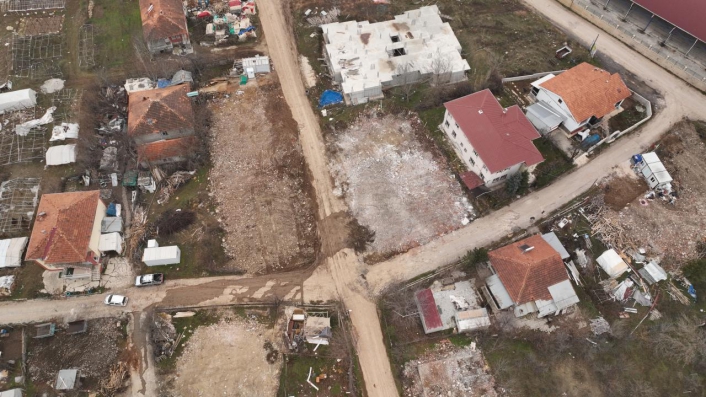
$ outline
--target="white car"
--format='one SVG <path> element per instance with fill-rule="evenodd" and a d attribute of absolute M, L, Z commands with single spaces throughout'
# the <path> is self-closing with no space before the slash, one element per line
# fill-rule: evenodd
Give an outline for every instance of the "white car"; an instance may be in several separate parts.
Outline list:
<path fill-rule="evenodd" d="M 126 306 L 128 302 L 128 298 L 124 296 L 111 294 L 106 297 L 104 301 L 105 305 L 116 306 Z"/>

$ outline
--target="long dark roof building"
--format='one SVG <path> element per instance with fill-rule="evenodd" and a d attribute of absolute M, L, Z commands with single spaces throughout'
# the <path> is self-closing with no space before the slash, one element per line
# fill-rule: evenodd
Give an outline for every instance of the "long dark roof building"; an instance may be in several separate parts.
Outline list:
<path fill-rule="evenodd" d="M 706 16 L 706 0 L 633 0 L 634 3 L 649 11 L 682 30 L 700 40 L 706 43 L 706 23 L 703 21 Z"/>

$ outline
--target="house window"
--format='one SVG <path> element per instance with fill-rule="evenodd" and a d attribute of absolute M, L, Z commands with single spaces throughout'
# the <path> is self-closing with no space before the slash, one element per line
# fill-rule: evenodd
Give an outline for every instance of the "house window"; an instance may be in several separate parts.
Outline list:
<path fill-rule="evenodd" d="M 485 182 L 486 179 L 484 174 L 483 173 L 482 171 L 480 174 L 481 179 Z"/>
<path fill-rule="evenodd" d="M 472 165 L 475 165 L 475 162 L 471 156 L 469 159 L 469 160 Z"/>
<path fill-rule="evenodd" d="M 487 166 L 485 164 L 483 167 L 483 170 L 488 170 Z"/>
<path fill-rule="evenodd" d="M 167 136 L 168 134 L 168 132 L 167 131 L 163 131 L 162 133 L 161 131 L 162 136 Z"/>
<path fill-rule="evenodd" d="M 401 41 L 400 40 L 400 39 L 399 35 L 394 35 L 390 36 L 391 40 L 393 43 Z"/>
<path fill-rule="evenodd" d="M 623 102 L 621 100 L 619 103 L 618 101 L 615 105 L 616 110 L 617 109 L 620 108 L 621 103 Z"/>
<path fill-rule="evenodd" d="M 444 123 L 446 127 L 449 127 L 450 125 L 451 124 L 447 121 L 449 120 L 445 121 L 445 123 Z"/>
<path fill-rule="evenodd" d="M 498 178 L 498 180 L 503 180 L 507 178 L 507 174 L 505 174 Z"/>
<path fill-rule="evenodd" d="M 404 48 L 393 49 L 393 57 L 396 57 L 406 55 L 406 52 Z"/>
<path fill-rule="evenodd" d="M 455 124 L 456 128 L 460 128 L 458 124 L 456 122 Z"/>
<path fill-rule="evenodd" d="M 477 157 L 478 157 L 478 153 L 474 150 L 473 149 L 473 154 Z"/>
<path fill-rule="evenodd" d="M 531 92 L 535 97 L 539 92 L 539 88 L 537 87 L 533 87 L 531 91 Z"/>
<path fill-rule="evenodd" d="M 563 100 L 562 99 L 558 99 L 558 103 L 561 104 L 563 103 Z"/>
<path fill-rule="evenodd" d="M 467 148 L 464 148 L 464 152 L 467 152 Z"/>
<path fill-rule="evenodd" d="M 464 145 L 463 142 L 460 142 L 461 147 L 465 146 Z"/>
<path fill-rule="evenodd" d="M 457 135 L 455 131 L 452 131 L 452 134 L 453 138 L 456 138 Z"/>

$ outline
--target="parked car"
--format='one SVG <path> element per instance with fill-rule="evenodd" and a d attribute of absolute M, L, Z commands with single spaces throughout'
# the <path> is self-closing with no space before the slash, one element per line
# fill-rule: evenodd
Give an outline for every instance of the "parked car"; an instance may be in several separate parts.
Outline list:
<path fill-rule="evenodd" d="M 126 306 L 128 302 L 128 298 L 124 296 L 120 295 L 112 294 L 106 297 L 104 301 L 105 305 L 118 306 Z"/>
<path fill-rule="evenodd" d="M 164 283 L 164 277 L 162 273 L 158 273 L 156 274 L 151 274 L 141 275 L 136 277 L 135 286 L 139 287 L 142 286 L 158 285 Z"/>

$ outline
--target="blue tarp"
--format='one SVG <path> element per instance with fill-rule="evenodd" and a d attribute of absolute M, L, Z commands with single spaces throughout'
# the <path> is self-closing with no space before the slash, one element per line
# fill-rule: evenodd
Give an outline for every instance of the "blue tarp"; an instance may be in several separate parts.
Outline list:
<path fill-rule="evenodd" d="M 331 105 L 343 102 L 344 100 L 342 94 L 338 92 L 330 90 L 325 90 L 320 98 L 319 104 L 319 108 L 322 108 Z"/>
<path fill-rule="evenodd" d="M 108 207 L 107 208 L 106 215 L 110 217 L 115 217 L 117 212 L 115 203 L 110 203 Z"/>
<path fill-rule="evenodd" d="M 598 143 L 601 139 L 600 135 L 596 134 L 592 134 L 587 137 L 587 138 L 583 140 L 581 144 L 583 148 L 588 148 Z"/>
<path fill-rule="evenodd" d="M 633 164 L 638 164 L 642 162 L 643 160 L 643 158 L 641 154 L 634 154 L 632 158 Z"/>
<path fill-rule="evenodd" d="M 171 85 L 171 80 L 165 79 L 158 79 L 157 84 L 157 88 L 163 88 L 167 87 Z"/>
<path fill-rule="evenodd" d="M 245 33 L 255 30 L 255 28 L 254 26 L 250 26 L 250 27 L 244 29 L 240 29 L 238 34 L 239 36 L 244 34 Z"/>

